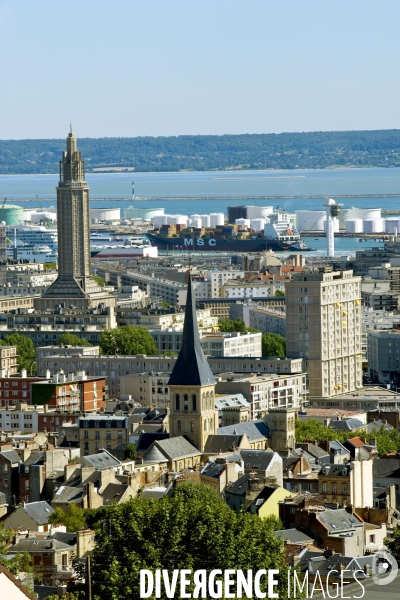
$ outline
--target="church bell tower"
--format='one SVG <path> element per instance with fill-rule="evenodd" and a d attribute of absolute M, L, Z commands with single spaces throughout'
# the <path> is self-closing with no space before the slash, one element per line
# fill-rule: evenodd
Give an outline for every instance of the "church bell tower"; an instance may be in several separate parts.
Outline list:
<path fill-rule="evenodd" d="M 170 437 L 185 436 L 202 452 L 204 449 L 208 435 L 216 433 L 217 425 L 217 417 L 215 409 L 215 379 L 201 347 L 197 319 L 195 303 L 193 300 L 191 274 L 189 278 L 182 343 L 181 349 L 168 383 L 170 395 Z"/>

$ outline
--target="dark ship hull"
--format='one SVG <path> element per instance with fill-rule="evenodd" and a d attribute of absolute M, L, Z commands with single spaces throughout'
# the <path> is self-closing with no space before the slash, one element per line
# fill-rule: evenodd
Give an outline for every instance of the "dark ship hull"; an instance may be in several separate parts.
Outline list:
<path fill-rule="evenodd" d="M 183 235 L 174 237 L 163 236 L 162 234 L 146 233 L 147 237 L 151 242 L 155 246 L 162 250 L 182 250 L 205 252 L 242 252 L 247 253 L 251 252 L 276 251 L 290 251 L 293 244 L 293 242 L 269 239 L 262 236 L 248 239 L 237 239 L 233 236 L 220 238 L 208 237 L 192 237 Z"/>

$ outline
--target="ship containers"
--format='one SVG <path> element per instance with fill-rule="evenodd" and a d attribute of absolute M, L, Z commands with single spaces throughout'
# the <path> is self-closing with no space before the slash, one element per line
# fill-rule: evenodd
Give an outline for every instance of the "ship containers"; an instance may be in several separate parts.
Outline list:
<path fill-rule="evenodd" d="M 245 227 L 250 228 L 250 219 L 249 219 L 240 218 L 235 220 L 235 224 L 241 226 Z"/>
<path fill-rule="evenodd" d="M 252 219 L 251 222 L 251 228 L 255 231 L 259 232 L 264 230 L 265 223 L 265 219 L 264 218 L 261 218 L 257 219 Z"/>

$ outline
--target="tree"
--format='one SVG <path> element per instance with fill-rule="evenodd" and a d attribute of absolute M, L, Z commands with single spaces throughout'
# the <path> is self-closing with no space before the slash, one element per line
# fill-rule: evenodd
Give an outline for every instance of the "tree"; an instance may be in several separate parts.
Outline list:
<path fill-rule="evenodd" d="M 55 508 L 54 512 L 50 516 L 48 520 L 50 524 L 57 525 L 64 525 L 67 529 L 68 532 L 76 532 L 86 527 L 85 510 L 73 503 L 69 504 L 68 512 L 64 512 L 60 507 Z"/>
<path fill-rule="evenodd" d="M 390 539 L 385 539 L 384 542 L 388 549 L 391 555 L 398 561 L 400 561 L 400 530 L 398 526 L 397 529 L 393 531 L 393 537 Z"/>
<path fill-rule="evenodd" d="M 276 290 L 274 295 L 277 297 L 284 297 L 285 295 L 285 293 L 280 290 Z"/>
<path fill-rule="evenodd" d="M 148 330 L 139 326 L 125 325 L 120 327 L 103 331 L 100 340 L 100 347 L 102 354 L 111 355 L 134 355 L 138 354 L 157 355 L 158 351 L 154 340 Z"/>
<path fill-rule="evenodd" d="M 18 363 L 19 369 L 26 369 L 30 373 L 32 368 L 32 372 L 37 372 L 33 368 L 36 358 L 36 354 L 34 346 L 32 340 L 28 337 L 24 335 L 20 335 L 19 333 L 15 333 L 7 335 L 2 341 L 1 345 L 17 346 Z"/>
<path fill-rule="evenodd" d="M 236 320 L 226 319 L 219 319 L 219 330 L 222 332 L 258 332 L 258 330 L 250 327 L 246 326 L 242 318 L 237 318 Z"/>
<path fill-rule="evenodd" d="M 105 285 L 105 281 L 104 278 L 98 275 L 92 275 L 92 277 L 96 282 L 99 286 L 103 287 Z"/>
<path fill-rule="evenodd" d="M 68 346 L 66 345 L 73 346 L 90 346 L 91 344 L 85 338 L 81 338 L 78 336 L 74 334 L 70 333 L 64 333 L 64 334 L 60 336 L 57 340 L 57 345 L 61 346 L 63 345 Z"/>
<path fill-rule="evenodd" d="M 278 334 L 272 333 L 267 332 L 262 334 L 262 357 L 272 357 L 274 356 L 279 357 L 286 357 L 286 339 L 282 336 Z"/>
<path fill-rule="evenodd" d="M 166 309 L 169 308 L 170 308 L 170 306 L 169 302 L 163 299 L 161 305 L 161 307 Z"/>
<path fill-rule="evenodd" d="M 136 448 L 135 444 L 127 444 L 124 449 L 124 459 L 127 460 L 134 460 L 136 457 Z"/>
<path fill-rule="evenodd" d="M 12 536 L 12 531 L 4 529 L 4 525 L 0 522 L 0 564 L 7 567 L 13 575 L 17 576 L 21 573 L 24 573 L 28 575 L 34 575 L 35 571 L 33 563 L 33 556 L 26 552 L 15 554 L 11 559 L 9 554 L 7 557 L 7 548 Z"/>
<path fill-rule="evenodd" d="M 274 536 L 273 528 L 266 521 L 248 513 L 236 513 L 230 509 L 214 490 L 201 484 L 187 482 L 176 487 L 173 496 L 155 501 L 138 497 L 122 505 L 100 508 L 93 517 L 97 520 L 98 541 L 92 557 L 93 571 L 96 575 L 93 585 L 94 595 L 106 600 L 139 599 L 139 569 L 168 569 L 169 573 L 174 569 L 222 569 L 251 569 L 255 572 L 261 569 L 279 569 L 278 586 L 279 597 L 287 597 L 287 567 L 284 556 L 282 542 Z M 166 597 L 162 588 L 162 598 Z"/>

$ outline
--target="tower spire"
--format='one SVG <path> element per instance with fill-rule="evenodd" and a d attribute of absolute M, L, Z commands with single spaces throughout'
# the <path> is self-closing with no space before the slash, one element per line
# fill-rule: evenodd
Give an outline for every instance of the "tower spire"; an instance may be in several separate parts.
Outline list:
<path fill-rule="evenodd" d="M 200 386 L 215 385 L 216 381 L 202 349 L 200 342 L 195 302 L 193 301 L 192 278 L 190 271 L 189 274 L 188 287 L 185 311 L 185 317 L 181 349 L 167 385 L 181 385 Z"/>

